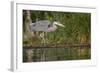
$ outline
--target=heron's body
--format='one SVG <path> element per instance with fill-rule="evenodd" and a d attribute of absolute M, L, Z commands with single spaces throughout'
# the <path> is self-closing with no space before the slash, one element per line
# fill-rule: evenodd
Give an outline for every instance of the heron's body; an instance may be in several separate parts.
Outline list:
<path fill-rule="evenodd" d="M 49 32 L 54 31 L 58 28 L 57 27 L 56 25 L 52 25 L 54 24 L 48 20 L 41 20 L 34 23 L 31 23 L 30 26 L 31 31 L 38 31 Z"/>

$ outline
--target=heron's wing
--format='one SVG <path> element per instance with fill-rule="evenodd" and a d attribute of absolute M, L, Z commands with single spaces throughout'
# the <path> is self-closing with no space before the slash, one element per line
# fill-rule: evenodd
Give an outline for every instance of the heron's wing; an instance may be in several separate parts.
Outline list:
<path fill-rule="evenodd" d="M 46 26 L 47 25 L 48 26 L 51 22 L 47 20 L 42 20 L 37 22 L 36 23 L 40 26 Z"/>
<path fill-rule="evenodd" d="M 46 20 L 43 20 L 36 22 L 37 26 L 36 27 L 37 31 L 47 31 L 48 27 L 49 24 L 50 26 L 50 21 Z"/>
<path fill-rule="evenodd" d="M 38 21 L 34 23 L 32 23 L 31 28 L 32 31 L 44 31 L 44 32 L 48 31 L 48 26 L 51 24 L 50 21 L 46 20 L 40 20 L 42 21 Z"/>

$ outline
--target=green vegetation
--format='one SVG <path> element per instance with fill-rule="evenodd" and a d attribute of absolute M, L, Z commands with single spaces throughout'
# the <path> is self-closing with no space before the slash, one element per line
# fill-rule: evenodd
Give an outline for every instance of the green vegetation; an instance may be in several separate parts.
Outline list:
<path fill-rule="evenodd" d="M 41 38 L 37 37 L 41 34 L 39 33 L 41 32 L 34 32 L 34 35 L 36 36 L 29 37 L 32 36 L 28 33 L 30 33 L 27 28 L 30 22 L 36 22 L 38 20 L 50 20 L 51 22 L 55 20 L 59 21 L 61 23 L 66 27 L 64 28 L 62 28 L 58 26 L 58 29 L 56 31 L 52 32 L 48 32 L 46 37 L 48 40 L 48 44 L 57 43 L 68 43 L 75 44 L 90 43 L 91 41 L 91 13 L 87 13 L 71 12 L 64 12 L 48 11 L 28 11 L 31 13 L 27 14 L 27 10 L 23 10 L 23 37 L 26 36 L 28 36 L 28 38 L 23 38 L 23 45 L 34 45 L 41 44 Z M 55 52 L 55 48 L 54 50 L 52 49 L 46 50 L 46 55 L 49 61 L 52 60 L 66 60 L 83 59 L 89 59 L 91 57 L 90 54 L 90 49 L 87 49 L 83 50 L 83 54 L 81 51 L 81 55 L 78 48 L 70 49 L 72 50 L 67 49 L 61 50 L 61 47 L 60 49 L 56 50 L 56 54 Z M 26 59 L 26 54 L 24 53 L 23 57 L 26 62 L 27 57 Z M 28 20 L 28 14 L 30 18 Z M 37 33 L 39 34 L 37 35 L 36 33 Z M 36 53 L 35 57 L 37 55 Z M 40 57 L 41 56 L 37 57 L 40 58 Z M 70 52 L 70 56 L 69 54 Z M 41 50 L 40 51 L 41 53 Z M 57 57 L 54 57 L 55 56 Z"/>
<path fill-rule="evenodd" d="M 30 11 L 31 15 L 31 19 L 33 23 L 34 22 L 37 20 L 48 20 L 52 21 L 56 20 L 63 24 L 65 27 L 66 28 L 62 28 L 58 26 L 58 28 L 55 32 L 51 32 L 47 34 L 47 36 L 49 43 L 63 43 L 61 42 L 66 43 L 89 43 L 90 41 L 90 37 L 91 33 L 90 35 L 91 29 L 91 14 L 89 13 L 82 13 L 66 12 L 58 12 L 42 11 Z M 37 37 L 33 37 L 31 38 L 25 42 L 29 42 L 27 44 L 31 43 L 34 44 L 40 43 L 41 39 L 38 39 Z M 23 24 L 24 22 L 23 27 L 23 31 L 25 34 L 25 22 L 26 14 L 26 10 L 24 10 L 23 13 Z"/>

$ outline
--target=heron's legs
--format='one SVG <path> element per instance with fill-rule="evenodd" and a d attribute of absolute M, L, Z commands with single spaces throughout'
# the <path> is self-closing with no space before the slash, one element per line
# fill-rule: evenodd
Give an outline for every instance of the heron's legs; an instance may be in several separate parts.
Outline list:
<path fill-rule="evenodd" d="M 40 34 L 40 36 L 42 39 L 41 43 L 45 44 L 46 43 L 45 40 L 44 33 L 46 32 L 44 32 Z"/>
<path fill-rule="evenodd" d="M 43 43 L 45 45 L 47 42 L 48 44 L 47 33 L 48 32 L 42 32 L 40 35 L 40 36 L 42 39 L 41 43 Z"/>

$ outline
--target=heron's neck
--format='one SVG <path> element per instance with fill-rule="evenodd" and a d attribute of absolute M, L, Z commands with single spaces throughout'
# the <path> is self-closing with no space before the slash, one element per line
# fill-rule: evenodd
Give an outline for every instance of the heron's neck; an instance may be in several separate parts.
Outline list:
<path fill-rule="evenodd" d="M 57 29 L 57 26 L 54 24 L 53 23 L 53 28 Z"/>

